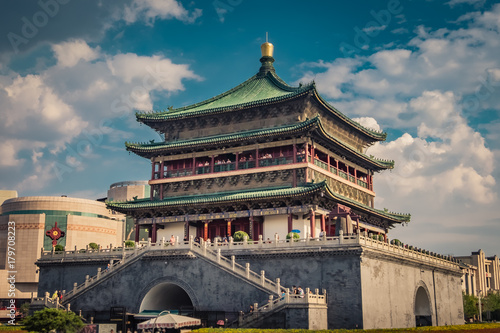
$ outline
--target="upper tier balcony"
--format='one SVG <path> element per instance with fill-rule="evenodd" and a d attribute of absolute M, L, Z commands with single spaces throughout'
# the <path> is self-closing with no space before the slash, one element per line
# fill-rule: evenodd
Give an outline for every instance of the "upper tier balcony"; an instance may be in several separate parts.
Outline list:
<path fill-rule="evenodd" d="M 201 175 L 209 175 L 240 170 L 267 168 L 275 166 L 301 164 L 311 163 L 329 173 L 337 176 L 347 181 L 355 184 L 368 190 L 373 191 L 372 179 L 371 175 L 343 162 L 338 158 L 311 147 L 297 149 L 294 145 L 252 150 L 239 153 L 230 153 L 159 162 L 153 162 L 152 180 L 168 179 Z"/>

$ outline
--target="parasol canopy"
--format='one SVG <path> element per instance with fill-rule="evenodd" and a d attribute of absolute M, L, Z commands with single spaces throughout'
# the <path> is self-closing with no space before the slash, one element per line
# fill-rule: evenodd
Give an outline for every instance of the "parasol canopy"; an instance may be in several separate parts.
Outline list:
<path fill-rule="evenodd" d="M 155 318 L 153 318 L 141 323 L 137 327 L 138 329 L 157 328 L 176 328 L 174 329 L 190 326 L 196 326 L 201 325 L 201 320 L 199 319 L 178 315 L 168 313 Z"/>

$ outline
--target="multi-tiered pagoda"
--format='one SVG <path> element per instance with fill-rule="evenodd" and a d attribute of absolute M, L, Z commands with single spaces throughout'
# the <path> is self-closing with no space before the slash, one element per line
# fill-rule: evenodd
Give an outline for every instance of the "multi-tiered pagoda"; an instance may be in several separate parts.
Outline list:
<path fill-rule="evenodd" d="M 158 112 L 137 114 L 137 119 L 163 135 L 164 143 L 126 143 L 127 150 L 152 161 L 150 198 L 126 202 L 109 202 L 108 208 L 133 216 L 136 220 L 136 242 L 141 228 L 147 229 L 152 242 L 173 235 L 181 239 L 193 236 L 207 240 L 231 235 L 240 230 L 247 232 L 253 240 L 283 237 L 292 230 L 302 237 L 318 237 L 323 230 L 327 236 L 365 231 L 386 237 L 388 230 L 396 224 L 410 221 L 410 215 L 395 214 L 374 207 L 373 177 L 376 172 L 393 168 L 395 162 L 376 159 L 365 154 L 367 148 L 375 142 L 385 140 L 387 134 L 368 129 L 352 120 L 327 103 L 318 93 L 314 83 L 292 87 L 278 77 L 273 66 L 273 45 L 267 42 L 262 45 L 261 68 L 256 75 L 232 89 L 205 101 L 184 107 Z"/>

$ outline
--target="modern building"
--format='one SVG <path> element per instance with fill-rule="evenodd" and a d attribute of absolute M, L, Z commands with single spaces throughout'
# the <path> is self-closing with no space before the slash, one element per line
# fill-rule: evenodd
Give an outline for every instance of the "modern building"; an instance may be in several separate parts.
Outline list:
<path fill-rule="evenodd" d="M 4 201 L 0 208 L 0 279 L 5 282 L 0 283 L 0 298 L 1 302 L 14 298 L 9 295 L 9 285 L 5 283 L 10 272 L 15 271 L 15 300 L 26 300 L 37 296 L 39 276 L 37 267 L 35 263 L 43 250 L 50 252 L 55 245 L 61 245 L 66 249 L 85 249 L 88 244 L 94 242 L 105 248 L 122 245 L 124 222 L 125 216 L 111 211 L 107 208 L 104 203 L 92 200 L 50 196 L 40 196 L 38 197 L 26 197 L 12 198 Z"/>
<path fill-rule="evenodd" d="M 134 217 L 137 229 L 148 229 L 152 242 L 173 235 L 180 239 L 187 238 L 192 235 L 206 240 L 233 235 L 237 231 L 246 231 L 251 239 L 272 239 L 276 236 L 282 239 L 292 231 L 304 236 L 318 237 L 323 231 L 327 235 L 351 234 L 364 231 L 386 238 L 388 231 L 396 225 L 410 221 L 410 215 L 398 214 L 375 208 L 373 184 L 376 173 L 394 167 L 394 162 L 374 158 L 365 154 L 367 148 L 376 142 L 385 140 L 387 134 L 366 128 L 346 116 L 325 101 L 318 93 L 314 83 L 292 87 L 275 74 L 272 43 L 264 43 L 262 47 L 261 67 L 258 73 L 238 86 L 217 96 L 199 103 L 162 112 L 138 113 L 137 120 L 164 135 L 166 141 L 157 143 L 126 143 L 127 150 L 151 161 L 151 192 L 148 198 L 122 202 L 112 201 L 107 204 L 109 208 Z"/>
<path fill-rule="evenodd" d="M 476 252 L 472 252 L 470 256 L 460 256 L 455 258 L 460 261 L 462 265 L 462 270 L 465 276 L 461 279 L 464 281 L 464 291 L 468 294 L 478 296 L 478 294 L 485 296 L 490 292 L 500 292 L 500 263 L 499 259 L 496 255 L 487 257 L 484 251 L 480 249 Z"/>
<path fill-rule="evenodd" d="M 107 194 L 107 201 L 130 201 L 149 197 L 150 193 L 150 187 L 147 181 L 124 181 L 111 184 Z M 140 240 L 147 241 L 149 230 L 145 229 L 140 230 L 140 234 L 136 237 L 136 233 L 135 222 L 133 218 L 127 216 L 126 218 L 124 232 L 124 240 L 132 240 L 136 239 Z"/>

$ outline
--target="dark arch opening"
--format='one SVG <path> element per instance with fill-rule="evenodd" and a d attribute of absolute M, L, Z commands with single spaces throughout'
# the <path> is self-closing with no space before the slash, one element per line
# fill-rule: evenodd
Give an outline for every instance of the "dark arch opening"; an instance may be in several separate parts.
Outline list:
<path fill-rule="evenodd" d="M 168 310 L 172 312 L 172 313 L 187 314 L 193 310 L 193 304 L 187 292 L 183 288 L 173 283 L 165 282 L 156 285 L 148 291 L 141 303 L 139 311 L 159 311 Z"/>
<path fill-rule="evenodd" d="M 424 288 L 421 285 L 417 290 L 415 298 L 415 318 L 417 327 L 422 326 L 432 326 L 432 318 L 431 305 L 430 300 Z"/>

